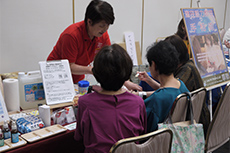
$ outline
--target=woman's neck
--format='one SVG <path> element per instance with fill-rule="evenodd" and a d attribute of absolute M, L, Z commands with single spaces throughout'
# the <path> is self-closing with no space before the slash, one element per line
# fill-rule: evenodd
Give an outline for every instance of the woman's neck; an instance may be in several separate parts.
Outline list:
<path fill-rule="evenodd" d="M 119 90 L 115 91 L 110 91 L 102 89 L 103 90 L 99 91 L 100 94 L 111 95 L 118 95 L 123 93 L 127 90 L 125 90 L 121 88 Z"/>
<path fill-rule="evenodd" d="M 171 76 L 164 75 L 160 75 L 159 77 L 160 85 L 161 88 L 168 87 L 178 88 L 178 90 L 180 86 L 180 82 L 175 78 L 173 74 L 169 75 Z"/>

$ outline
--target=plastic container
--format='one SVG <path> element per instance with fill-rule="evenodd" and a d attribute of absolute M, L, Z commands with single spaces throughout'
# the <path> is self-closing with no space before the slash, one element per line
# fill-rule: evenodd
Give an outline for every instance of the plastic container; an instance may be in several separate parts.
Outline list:
<path fill-rule="evenodd" d="M 20 72 L 18 73 L 19 87 L 20 103 L 20 107 L 23 109 L 28 109 L 37 108 L 38 106 L 38 104 L 44 104 L 46 103 L 45 99 L 45 95 L 43 85 L 42 79 L 40 73 L 40 71 L 31 71 L 26 74 L 24 73 L 26 72 Z"/>
<path fill-rule="evenodd" d="M 4 140 L 5 139 L 11 138 L 11 132 L 7 121 L 5 119 L 3 126 L 3 130 L 2 131 L 4 136 Z"/>
<path fill-rule="evenodd" d="M 11 130 L 11 141 L 12 143 L 16 143 L 19 142 L 19 137 L 17 129 L 17 126 L 15 121 L 12 121 Z"/>
<path fill-rule="evenodd" d="M 78 82 L 78 87 L 79 89 L 78 90 L 79 94 L 83 95 L 87 93 L 89 85 L 89 82 L 87 80 L 83 80 Z"/>

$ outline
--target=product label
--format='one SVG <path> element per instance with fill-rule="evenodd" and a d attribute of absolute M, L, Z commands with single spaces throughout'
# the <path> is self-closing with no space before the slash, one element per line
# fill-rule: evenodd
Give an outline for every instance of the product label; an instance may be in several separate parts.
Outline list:
<path fill-rule="evenodd" d="M 8 132 L 4 132 L 4 139 L 7 139 L 11 137 L 11 132 L 10 131 Z"/>
<path fill-rule="evenodd" d="M 79 87 L 79 94 L 83 95 L 87 93 L 88 89 L 88 87 Z"/>
<path fill-rule="evenodd" d="M 43 83 L 36 83 L 34 84 L 30 84 L 24 85 L 25 97 L 25 101 L 28 102 L 34 102 L 38 100 L 43 100 L 45 99 L 45 95 L 43 87 Z"/>
<path fill-rule="evenodd" d="M 11 142 L 13 143 L 17 143 L 19 140 L 19 138 L 18 133 L 13 133 L 15 134 L 12 134 Z"/>

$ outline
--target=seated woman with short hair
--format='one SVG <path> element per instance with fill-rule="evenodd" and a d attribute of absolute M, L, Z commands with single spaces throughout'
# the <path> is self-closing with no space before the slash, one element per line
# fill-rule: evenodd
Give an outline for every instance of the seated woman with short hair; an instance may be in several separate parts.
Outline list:
<path fill-rule="evenodd" d="M 125 138 L 136 136 L 146 133 L 147 123 L 146 112 L 144 103 L 143 99 L 126 91 L 122 87 L 125 81 L 129 79 L 132 71 L 133 64 L 131 59 L 125 50 L 117 44 L 112 44 L 114 45 L 103 47 L 96 56 L 94 60 L 94 66 L 92 70 L 95 77 L 97 81 L 101 84 L 102 90 L 97 92 L 90 93 L 79 97 L 78 104 L 77 125 L 74 138 L 78 141 L 83 142 L 85 148 L 85 152 L 109 152 L 110 148 L 119 140 Z"/>
<path fill-rule="evenodd" d="M 175 71 L 178 65 L 179 61 L 177 52 L 174 46 L 168 42 L 164 41 L 161 41 L 155 45 L 150 47 L 147 52 L 147 60 L 150 66 L 149 68 L 151 73 L 152 77 L 160 82 L 160 88 L 155 91 L 144 101 L 146 106 L 147 118 L 147 132 L 149 132 L 157 130 L 157 127 L 158 123 L 162 123 L 166 118 L 171 108 L 174 101 L 178 95 L 185 92 L 189 92 L 189 91 L 185 85 L 181 80 L 175 78 L 173 74 Z M 146 71 L 145 73 L 139 73 L 139 75 L 147 75 Z M 148 82 L 152 80 L 154 83 L 154 80 L 149 77 L 149 81 Z"/>

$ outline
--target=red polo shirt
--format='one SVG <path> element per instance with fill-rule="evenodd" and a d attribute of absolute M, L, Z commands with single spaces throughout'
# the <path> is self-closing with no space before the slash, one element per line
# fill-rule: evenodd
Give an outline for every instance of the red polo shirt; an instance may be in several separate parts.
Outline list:
<path fill-rule="evenodd" d="M 66 28 L 62 34 L 60 35 L 59 39 L 47 59 L 47 61 L 50 60 L 55 60 L 68 59 L 69 63 L 74 63 L 79 65 L 86 66 L 90 64 L 93 61 L 96 54 L 102 47 L 107 45 L 111 45 L 111 44 L 108 33 L 106 32 L 100 37 L 96 37 L 92 40 L 89 38 L 84 21 L 80 21 L 82 22 L 75 23 Z M 73 73 L 72 78 L 73 76 L 73 82 L 76 83 L 81 80 L 84 79 L 84 75 L 74 75 Z"/>

